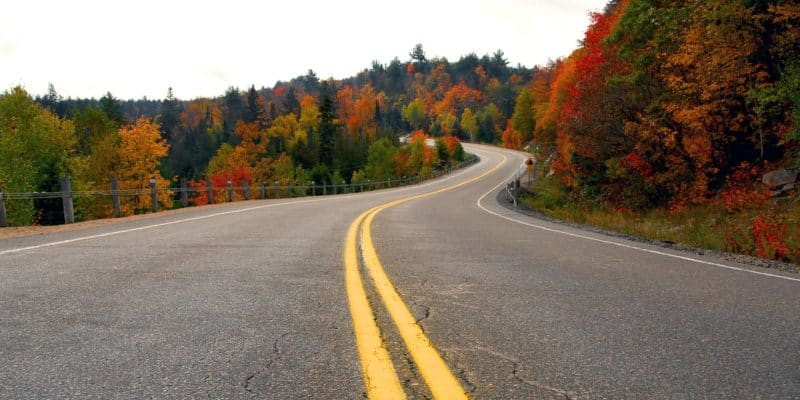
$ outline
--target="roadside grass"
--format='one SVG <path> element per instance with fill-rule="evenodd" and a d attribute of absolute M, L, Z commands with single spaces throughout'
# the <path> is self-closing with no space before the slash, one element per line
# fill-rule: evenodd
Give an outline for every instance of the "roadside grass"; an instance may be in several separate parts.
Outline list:
<path fill-rule="evenodd" d="M 634 211 L 615 209 L 597 201 L 575 201 L 555 178 L 545 177 L 538 182 L 534 195 L 523 195 L 520 200 L 522 204 L 551 218 L 592 226 L 633 236 L 699 248 L 728 252 L 800 264 L 800 193 L 795 193 L 791 198 L 759 204 L 733 213 L 727 213 L 717 203 L 690 206 L 674 211 L 658 208 L 642 211 Z"/>

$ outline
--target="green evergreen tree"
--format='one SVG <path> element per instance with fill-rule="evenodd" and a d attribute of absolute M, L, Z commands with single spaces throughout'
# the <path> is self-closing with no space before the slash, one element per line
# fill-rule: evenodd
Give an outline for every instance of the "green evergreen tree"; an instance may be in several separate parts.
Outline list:
<path fill-rule="evenodd" d="M 99 102 L 99 106 L 108 117 L 115 123 L 119 126 L 125 124 L 125 119 L 122 110 L 122 106 L 119 100 L 114 97 L 111 92 L 107 92 L 104 96 L 100 98 Z"/>
<path fill-rule="evenodd" d="M 335 124 L 335 106 L 332 97 L 330 83 L 324 81 L 321 87 L 320 99 L 319 103 L 320 121 L 318 132 L 319 142 L 319 160 L 321 164 L 333 166 L 334 144 L 336 137 L 336 132 L 337 128 Z"/>
<path fill-rule="evenodd" d="M 172 87 L 169 87 L 166 98 L 162 102 L 159 121 L 161 126 L 162 137 L 166 139 L 168 143 L 173 144 L 178 135 L 178 131 L 180 127 L 180 105 L 179 101 L 175 96 Z"/>

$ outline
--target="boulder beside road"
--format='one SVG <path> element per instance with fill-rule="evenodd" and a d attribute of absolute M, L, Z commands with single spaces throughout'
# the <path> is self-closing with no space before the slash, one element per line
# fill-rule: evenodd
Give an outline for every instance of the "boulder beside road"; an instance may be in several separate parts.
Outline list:
<path fill-rule="evenodd" d="M 773 192 L 773 197 L 785 195 L 795 189 L 798 175 L 798 171 L 794 171 L 782 168 L 763 175 L 762 179 L 762 183 L 768 186 Z"/>

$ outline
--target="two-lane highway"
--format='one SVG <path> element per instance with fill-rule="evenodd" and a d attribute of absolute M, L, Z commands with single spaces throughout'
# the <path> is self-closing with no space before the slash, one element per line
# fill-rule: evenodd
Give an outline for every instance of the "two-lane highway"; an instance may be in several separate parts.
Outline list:
<path fill-rule="evenodd" d="M 421 185 L 362 194 L 285 200 L 249 201 L 64 233 L 0 240 L 0 398 L 86 397 L 91 398 L 358 398 L 393 394 L 422 397 L 446 392 L 446 374 L 468 397 L 485 398 L 796 398 L 800 392 L 800 282 L 796 275 L 776 273 L 664 250 L 536 220 L 503 208 L 494 200 L 499 187 L 520 164 L 522 154 L 481 146 L 467 146 L 483 159 L 478 165 Z M 383 364 L 392 370 L 371 381 L 358 326 L 363 322 L 369 339 L 385 352 Z M 366 308 L 376 319 L 358 317 Z M 402 330 L 418 328 L 410 340 Z M 426 351 L 414 338 L 430 343 Z M 376 262 L 386 281 L 376 274 Z M 363 297 L 352 295 L 359 286 Z"/>

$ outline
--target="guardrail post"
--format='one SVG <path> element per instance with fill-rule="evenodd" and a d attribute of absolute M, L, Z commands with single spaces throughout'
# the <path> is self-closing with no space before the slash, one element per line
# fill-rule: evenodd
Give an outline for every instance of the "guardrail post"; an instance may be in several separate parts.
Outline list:
<path fill-rule="evenodd" d="M 275 181 L 274 184 L 275 197 L 276 199 L 280 199 L 280 189 L 278 185 L 280 183 L 277 181 Z"/>
<path fill-rule="evenodd" d="M 113 177 L 111 181 L 112 194 L 113 214 L 115 218 L 119 218 L 121 215 L 121 210 L 119 194 L 118 183 L 118 177 Z"/>
<path fill-rule="evenodd" d="M 260 183 L 259 194 L 259 198 L 262 199 L 266 199 L 266 187 L 264 183 Z"/>
<path fill-rule="evenodd" d="M 2 190 L 0 188 L 0 227 L 6 227 L 7 225 L 6 209 L 5 204 L 4 194 Z"/>
<path fill-rule="evenodd" d="M 326 195 L 327 195 L 327 186 L 325 182 L 323 182 L 323 196 Z"/>
<path fill-rule="evenodd" d="M 212 182 L 210 178 L 206 179 L 207 199 L 207 204 L 212 204 L 214 203 Z"/>
<path fill-rule="evenodd" d="M 188 196 L 187 183 L 187 179 L 185 178 L 181 178 L 180 182 L 181 198 L 182 207 L 186 208 L 187 206 L 188 208 Z"/>
<path fill-rule="evenodd" d="M 227 182 L 227 202 L 232 202 L 233 196 L 233 191 L 232 182 L 233 181 L 229 180 Z"/>
<path fill-rule="evenodd" d="M 249 200 L 250 198 L 250 188 L 249 183 L 248 181 L 244 181 L 243 184 L 244 200 Z"/>
<path fill-rule="evenodd" d="M 149 182 L 150 186 L 151 202 L 151 208 L 154 213 L 158 212 L 158 196 L 156 188 L 156 180 L 152 177 Z"/>
<path fill-rule="evenodd" d="M 61 191 L 63 208 L 64 218 L 64 223 L 69 224 L 74 223 L 74 213 L 71 186 L 70 176 L 68 175 L 61 179 Z"/>
<path fill-rule="evenodd" d="M 293 185 L 290 183 L 289 182 L 288 189 L 288 197 L 293 198 L 294 196 Z"/>

